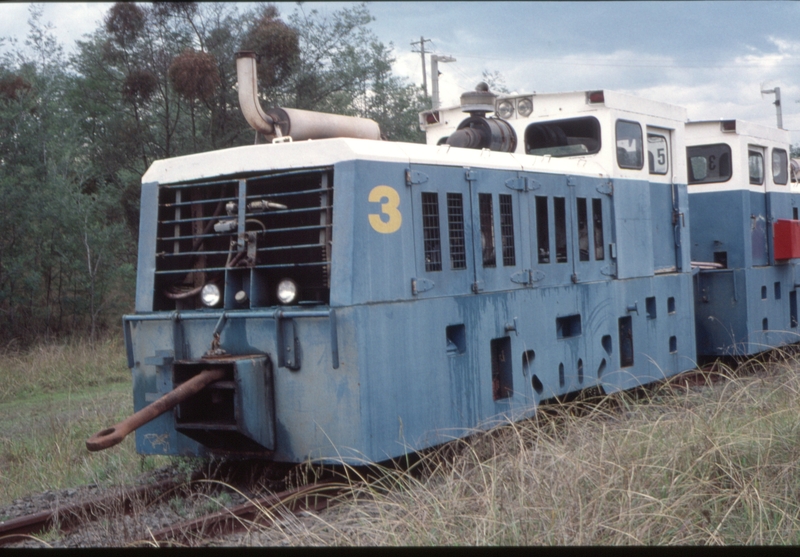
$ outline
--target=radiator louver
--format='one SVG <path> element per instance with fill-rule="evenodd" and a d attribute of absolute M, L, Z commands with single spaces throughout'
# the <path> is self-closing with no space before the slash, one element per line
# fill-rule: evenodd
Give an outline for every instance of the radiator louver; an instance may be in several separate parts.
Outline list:
<path fill-rule="evenodd" d="M 266 307 L 278 304 L 273 293 L 279 280 L 290 278 L 300 286 L 300 303 L 328 303 L 332 220 L 332 173 L 329 168 L 249 177 L 240 177 L 200 183 L 162 185 L 159 189 L 159 209 L 156 253 L 155 310 L 202 308 L 198 294 L 203 285 L 214 282 L 222 291 L 225 308 Z"/>

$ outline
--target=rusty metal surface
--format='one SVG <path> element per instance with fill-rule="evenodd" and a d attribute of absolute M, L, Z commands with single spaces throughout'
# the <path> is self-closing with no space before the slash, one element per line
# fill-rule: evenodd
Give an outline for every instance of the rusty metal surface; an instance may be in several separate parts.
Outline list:
<path fill-rule="evenodd" d="M 173 480 L 165 480 L 155 484 L 143 486 L 114 495 L 44 511 L 0 522 L 0 547 L 21 541 L 33 534 L 56 527 L 62 532 L 66 532 L 78 525 L 89 517 L 97 515 L 98 510 L 121 506 L 125 512 L 130 512 L 133 500 L 140 500 L 147 504 L 165 492 L 175 488 L 179 484 Z"/>
<path fill-rule="evenodd" d="M 86 442 L 87 450 L 92 451 L 99 451 L 113 446 L 119 443 L 131 432 L 161 415 L 195 394 L 208 385 L 223 378 L 225 373 L 225 369 L 207 369 L 183 383 L 172 391 L 114 426 L 103 430 L 90 437 Z"/>
<path fill-rule="evenodd" d="M 268 525 L 283 512 L 298 513 L 302 511 L 318 511 L 328 507 L 333 497 L 341 493 L 345 487 L 340 483 L 331 481 L 313 484 L 267 496 L 237 506 L 172 525 L 151 534 L 151 539 L 162 545 L 170 545 L 170 543 L 190 543 L 201 538 L 216 537 L 243 530 L 256 524 Z"/>

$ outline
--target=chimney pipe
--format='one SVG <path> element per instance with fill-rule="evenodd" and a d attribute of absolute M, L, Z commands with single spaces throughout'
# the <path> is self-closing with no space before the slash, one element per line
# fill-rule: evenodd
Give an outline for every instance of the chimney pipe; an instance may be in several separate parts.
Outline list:
<path fill-rule="evenodd" d="M 263 112 L 258 97 L 256 56 L 254 52 L 244 51 L 236 54 L 239 100 L 245 119 L 254 129 L 269 139 L 285 136 L 290 136 L 294 141 L 343 137 L 380 140 L 380 129 L 377 123 L 370 119 L 337 115 L 289 108 L 274 108 Z"/>

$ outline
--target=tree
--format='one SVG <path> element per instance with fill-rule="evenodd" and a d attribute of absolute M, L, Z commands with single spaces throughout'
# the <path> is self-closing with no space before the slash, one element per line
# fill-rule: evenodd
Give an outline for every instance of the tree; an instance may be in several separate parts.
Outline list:
<path fill-rule="evenodd" d="M 41 6 L 30 7 L 29 33 L 23 46 L 13 39 L 0 40 L 0 227 L 0 330 L 4 337 L 30 341 L 42 336 L 87 333 L 93 338 L 118 322 L 119 314 L 131 308 L 134 291 L 140 178 L 155 159 L 251 143 L 253 135 L 239 108 L 234 54 L 245 47 L 259 53 L 260 75 L 267 104 L 375 118 L 389 139 L 421 141 L 416 114 L 426 106 L 418 88 L 392 74 L 392 46 L 381 43 L 367 27 L 372 19 L 364 4 L 339 10 L 326 17 L 299 8 L 284 21 L 273 5 L 239 12 L 235 3 L 114 3 L 99 28 L 77 44 L 77 51 L 68 61 L 49 24 L 43 23 Z"/>
<path fill-rule="evenodd" d="M 504 76 L 497 70 L 490 72 L 487 70 L 483 70 L 482 75 L 482 79 L 489 87 L 490 91 L 499 94 L 508 94 L 510 92 L 506 84 Z"/>
<path fill-rule="evenodd" d="M 65 71 L 66 64 L 61 46 L 56 42 L 50 25 L 41 23 L 42 8 L 35 5 L 30 8 L 29 33 L 23 48 L 12 40 L 0 63 L 0 194 L 4 202 L 0 208 L 0 225 L 4 232 L 0 239 L 0 328 L 6 338 L 25 340 L 83 330 L 91 320 L 98 330 L 105 326 L 110 315 L 116 323 L 121 307 L 129 304 L 133 274 L 129 254 L 123 246 L 131 245 L 125 229 L 115 229 L 121 219 L 114 190 L 105 191 L 103 199 L 104 211 L 82 212 L 81 208 L 92 195 L 84 192 L 85 180 L 91 173 L 91 153 L 86 142 L 82 140 L 81 127 L 67 101 L 73 86 L 73 77 Z M 116 239 L 98 248 L 104 252 L 103 264 L 95 266 L 93 274 L 80 264 L 83 240 L 81 232 L 90 229 L 106 230 Z M 120 282 L 126 283 L 115 298 L 122 305 L 110 308 L 109 314 L 87 311 L 95 301 L 101 304 L 111 285 Z"/>

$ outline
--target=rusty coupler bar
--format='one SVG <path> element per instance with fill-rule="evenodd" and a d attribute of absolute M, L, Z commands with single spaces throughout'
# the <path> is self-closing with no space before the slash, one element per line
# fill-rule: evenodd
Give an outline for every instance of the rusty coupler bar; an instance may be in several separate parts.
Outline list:
<path fill-rule="evenodd" d="M 144 408 L 117 424 L 95 434 L 86 441 L 86 446 L 89 451 L 98 451 L 106 449 L 118 444 L 131 432 L 156 418 L 197 393 L 210 384 L 223 378 L 226 370 L 220 369 L 207 369 L 183 383 L 173 390 Z"/>

